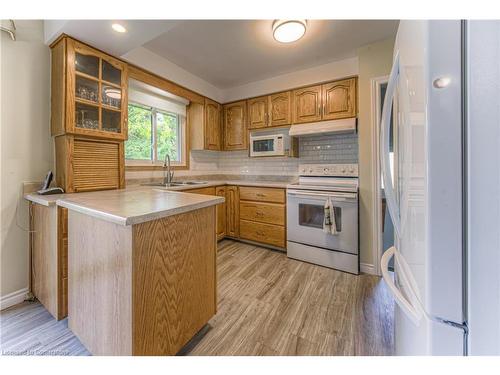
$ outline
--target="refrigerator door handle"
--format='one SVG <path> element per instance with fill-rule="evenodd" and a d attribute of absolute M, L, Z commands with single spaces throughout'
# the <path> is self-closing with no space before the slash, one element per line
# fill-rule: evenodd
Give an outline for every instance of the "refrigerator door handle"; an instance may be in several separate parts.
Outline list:
<path fill-rule="evenodd" d="M 387 86 L 385 98 L 382 113 L 380 139 L 380 160 L 382 176 L 384 184 L 384 190 L 388 209 L 393 222 L 393 225 L 397 235 L 400 236 L 400 214 L 392 179 L 390 164 L 390 134 L 391 112 L 397 83 L 399 76 L 399 52 L 397 52 L 393 64 Z"/>
<path fill-rule="evenodd" d="M 406 274 L 409 271 L 406 263 L 399 252 L 394 246 L 385 251 L 381 259 L 381 266 L 382 276 L 394 298 L 396 302 L 404 312 L 416 326 L 419 326 L 423 315 L 425 314 L 418 299 L 415 294 L 415 283 L 411 276 Z M 389 273 L 388 267 L 390 259 L 394 256 L 398 265 L 402 265 L 398 274 L 406 291 L 409 296 L 410 300 L 406 298 L 396 284 L 394 278 Z"/>

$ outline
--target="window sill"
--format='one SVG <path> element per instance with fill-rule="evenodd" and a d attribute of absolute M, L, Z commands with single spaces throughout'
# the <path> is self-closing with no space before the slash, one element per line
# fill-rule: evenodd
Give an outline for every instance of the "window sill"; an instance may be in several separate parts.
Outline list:
<path fill-rule="evenodd" d="M 143 163 L 131 162 L 127 162 L 126 160 L 125 165 L 125 170 L 128 171 L 149 171 L 164 170 L 163 164 Z M 189 165 L 183 164 L 172 164 L 171 166 L 171 170 L 187 170 L 189 169 Z"/>

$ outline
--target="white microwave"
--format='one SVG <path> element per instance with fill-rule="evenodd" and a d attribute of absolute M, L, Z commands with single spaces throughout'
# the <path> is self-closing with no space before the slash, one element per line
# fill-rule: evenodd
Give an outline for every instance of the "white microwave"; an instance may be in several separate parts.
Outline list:
<path fill-rule="evenodd" d="M 290 138 L 288 135 L 281 133 L 276 134 L 258 135 L 250 134 L 250 157 L 273 156 L 288 156 L 290 148 Z"/>

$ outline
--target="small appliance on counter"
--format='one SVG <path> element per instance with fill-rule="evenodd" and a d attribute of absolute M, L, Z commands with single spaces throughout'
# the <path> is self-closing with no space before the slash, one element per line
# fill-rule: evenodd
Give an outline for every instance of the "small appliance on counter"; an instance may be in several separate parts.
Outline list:
<path fill-rule="evenodd" d="M 53 172 L 49 171 L 46 176 L 44 182 L 41 187 L 42 188 L 36 192 L 40 195 L 45 195 L 60 194 L 65 193 L 63 189 L 59 187 L 50 187 L 53 177 Z"/>
<path fill-rule="evenodd" d="M 249 156 L 252 157 L 279 156 L 298 157 L 298 139 L 291 137 L 288 133 L 288 129 L 273 129 L 275 130 L 259 131 L 252 131 L 250 135 L 250 147 Z"/>

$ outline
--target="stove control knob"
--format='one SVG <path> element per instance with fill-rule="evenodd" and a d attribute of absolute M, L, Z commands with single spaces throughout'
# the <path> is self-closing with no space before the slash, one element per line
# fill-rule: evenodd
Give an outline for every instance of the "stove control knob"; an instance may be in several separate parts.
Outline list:
<path fill-rule="evenodd" d="M 304 169 L 303 167 L 301 170 L 301 173 L 305 173 L 306 171 L 305 167 Z"/>
<path fill-rule="evenodd" d="M 351 167 L 349 171 L 351 174 L 354 174 L 355 171 L 353 167 Z"/>
<path fill-rule="evenodd" d="M 342 168 L 341 171 L 343 173 L 347 172 L 346 171 L 346 168 Z"/>
<path fill-rule="evenodd" d="M 312 174 L 314 170 L 312 169 L 314 168 L 310 168 L 309 170 L 309 174 L 310 172 Z"/>
<path fill-rule="evenodd" d="M 324 168 L 323 170 L 324 174 L 328 174 L 329 172 L 329 168 Z"/>

